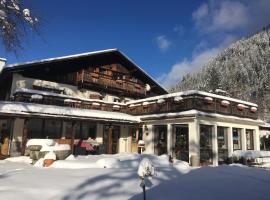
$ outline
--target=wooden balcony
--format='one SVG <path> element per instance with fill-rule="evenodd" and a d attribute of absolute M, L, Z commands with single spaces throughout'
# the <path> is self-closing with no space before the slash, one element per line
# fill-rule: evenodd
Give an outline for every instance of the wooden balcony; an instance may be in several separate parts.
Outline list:
<path fill-rule="evenodd" d="M 101 88 L 107 90 L 134 96 L 138 96 L 142 97 L 146 96 L 146 88 L 144 85 L 134 82 L 131 79 L 130 81 L 125 79 L 126 78 L 120 79 L 118 79 L 114 80 L 110 74 L 104 74 L 92 72 L 83 71 L 77 73 L 76 84 L 86 88 L 95 86 L 96 87 Z"/>
<path fill-rule="evenodd" d="M 174 97 L 167 98 L 160 100 L 161 99 L 156 99 L 152 101 L 139 101 L 139 103 L 129 104 L 121 104 L 99 101 L 101 100 L 84 100 L 74 97 L 68 97 L 68 98 L 47 95 L 42 97 L 42 99 L 33 99 L 31 98 L 33 94 L 29 93 L 19 92 L 14 95 L 14 100 L 17 101 L 33 103 L 71 107 L 85 109 L 89 109 L 106 111 L 115 112 L 121 112 L 126 113 L 132 115 L 148 115 L 152 114 L 173 113 L 184 111 L 192 110 L 192 109 L 209 113 L 214 113 L 239 117 L 243 118 L 258 119 L 258 112 L 252 111 L 251 106 L 247 106 L 239 110 L 239 103 L 237 102 L 230 101 L 228 105 L 222 105 L 222 99 L 216 99 L 214 98 L 210 101 L 206 101 L 205 96 L 199 95 L 192 95 L 184 96 L 180 101 L 176 101 Z"/>
<path fill-rule="evenodd" d="M 241 110 L 237 107 L 239 103 L 235 102 L 230 102 L 230 105 L 226 106 L 222 105 L 220 99 L 213 99 L 212 103 L 205 101 L 204 96 L 194 95 L 187 96 L 181 101 L 176 102 L 173 98 L 168 98 L 162 103 L 151 103 L 146 106 L 136 104 L 127 106 L 125 111 L 129 114 L 134 115 L 154 114 L 169 113 L 174 113 L 184 111 L 192 110 L 192 109 L 209 113 L 215 113 L 224 115 L 228 115 L 246 118 L 257 119 L 259 113 L 251 111 L 250 107 Z"/>

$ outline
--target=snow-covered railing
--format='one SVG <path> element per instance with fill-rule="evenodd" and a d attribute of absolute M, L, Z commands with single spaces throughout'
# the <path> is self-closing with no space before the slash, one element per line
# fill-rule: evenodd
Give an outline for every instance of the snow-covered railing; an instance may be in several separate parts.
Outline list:
<path fill-rule="evenodd" d="M 208 97 L 204 97 L 204 101 L 209 104 L 213 103 L 213 99 L 214 98 L 210 97 L 206 96 Z"/>
<path fill-rule="evenodd" d="M 222 106 L 227 107 L 230 105 L 230 102 L 226 100 L 222 100 L 221 103 Z"/>
<path fill-rule="evenodd" d="M 249 107 L 243 104 L 238 104 L 237 107 L 239 110 L 243 110 Z"/>

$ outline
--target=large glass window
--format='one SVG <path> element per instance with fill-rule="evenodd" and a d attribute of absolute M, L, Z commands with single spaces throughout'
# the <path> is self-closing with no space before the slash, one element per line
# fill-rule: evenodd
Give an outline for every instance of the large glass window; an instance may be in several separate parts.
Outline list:
<path fill-rule="evenodd" d="M 212 142 L 213 126 L 205 125 L 200 125 L 200 160 L 201 164 L 212 164 L 213 162 L 213 157 Z"/>
<path fill-rule="evenodd" d="M 189 130 L 188 125 L 176 125 L 174 129 L 174 154 L 177 159 L 189 162 Z"/>
<path fill-rule="evenodd" d="M 27 136 L 29 139 L 34 138 L 46 138 L 45 135 L 42 134 L 42 132 L 43 120 L 41 119 L 36 119 L 33 118 L 29 119 L 29 120 L 27 124 L 27 128 L 28 132 Z"/>
<path fill-rule="evenodd" d="M 217 133 L 218 149 L 218 156 L 219 162 L 225 162 L 228 157 L 228 128 L 224 127 L 217 127 Z"/>
<path fill-rule="evenodd" d="M 46 138 L 57 139 L 57 138 L 61 138 L 62 133 L 61 130 L 61 121 L 59 120 L 47 120 L 46 118 L 44 126 L 44 133 Z"/>
<path fill-rule="evenodd" d="M 167 126 L 155 126 L 154 133 L 154 141 L 155 139 L 154 146 L 154 153 L 157 155 L 167 154 Z"/>
<path fill-rule="evenodd" d="M 96 139 L 96 124 L 87 122 L 82 122 L 81 129 L 81 138 L 85 140 L 87 140 L 89 138 Z"/>
<path fill-rule="evenodd" d="M 237 128 L 233 128 L 233 150 L 240 150 L 242 149 L 241 140 L 241 133 L 242 129 Z"/>
<path fill-rule="evenodd" d="M 254 150 L 254 130 L 248 129 L 246 131 L 246 146 L 247 150 Z"/>
<path fill-rule="evenodd" d="M 69 139 L 73 138 L 72 137 L 72 130 L 73 132 L 72 127 L 72 122 L 70 121 L 64 121 L 63 123 L 62 134 L 62 138 Z"/>

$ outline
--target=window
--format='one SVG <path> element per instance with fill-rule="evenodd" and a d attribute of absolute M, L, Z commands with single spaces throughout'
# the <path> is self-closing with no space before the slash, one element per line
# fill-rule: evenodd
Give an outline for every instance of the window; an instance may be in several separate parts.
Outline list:
<path fill-rule="evenodd" d="M 87 122 L 82 122 L 81 131 L 81 139 L 86 140 L 89 138 L 96 139 L 96 124 L 91 123 Z"/>
<path fill-rule="evenodd" d="M 209 164 L 213 162 L 213 155 L 212 144 L 213 126 L 205 125 L 200 125 L 200 162 L 203 164 Z"/>
<path fill-rule="evenodd" d="M 61 129 L 61 121 L 59 120 L 47 120 L 46 118 L 44 126 L 44 134 L 46 138 L 55 139 L 61 138 L 62 134 Z"/>
<path fill-rule="evenodd" d="M 217 127 L 217 133 L 218 149 L 218 157 L 219 161 L 223 162 L 224 161 L 228 158 L 228 128 L 224 127 Z"/>
<path fill-rule="evenodd" d="M 35 138 L 39 139 L 46 138 L 45 135 L 42 135 L 42 130 L 43 120 L 41 119 L 36 119 L 32 118 L 31 120 L 30 118 L 27 124 L 27 128 L 28 132 L 27 137 L 30 139 Z"/>
<path fill-rule="evenodd" d="M 72 137 L 72 122 L 63 122 L 62 137 L 63 138 L 67 139 L 71 139 Z"/>
<path fill-rule="evenodd" d="M 254 150 L 254 130 L 247 129 L 246 132 L 246 146 L 247 150 Z"/>
<path fill-rule="evenodd" d="M 241 142 L 241 129 L 237 128 L 233 128 L 233 150 L 240 150 L 242 149 L 241 145 L 242 147 Z"/>

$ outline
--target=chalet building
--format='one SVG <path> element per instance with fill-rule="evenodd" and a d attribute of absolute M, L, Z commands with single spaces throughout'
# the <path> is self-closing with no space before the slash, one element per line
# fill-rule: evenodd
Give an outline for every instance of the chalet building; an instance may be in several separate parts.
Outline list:
<path fill-rule="evenodd" d="M 144 144 L 143 153 L 162 155 L 167 154 L 195 165 L 216 164 L 220 162 L 226 162 L 234 150 L 260 149 L 259 134 L 259 126 L 261 122 L 258 117 L 256 104 L 216 94 L 192 90 L 170 94 L 141 68 L 117 49 L 107 50 L 30 62 L 19 64 L 5 65 L 5 60 L 1 60 L 0 69 L 0 117 L 1 151 L 2 156 L 16 156 L 25 154 L 27 140 L 33 138 L 52 138 L 61 144 L 69 144 L 75 150 L 79 140 L 98 146 L 98 153 L 105 153 L 112 154 L 124 152 L 138 153 L 138 145 Z"/>

